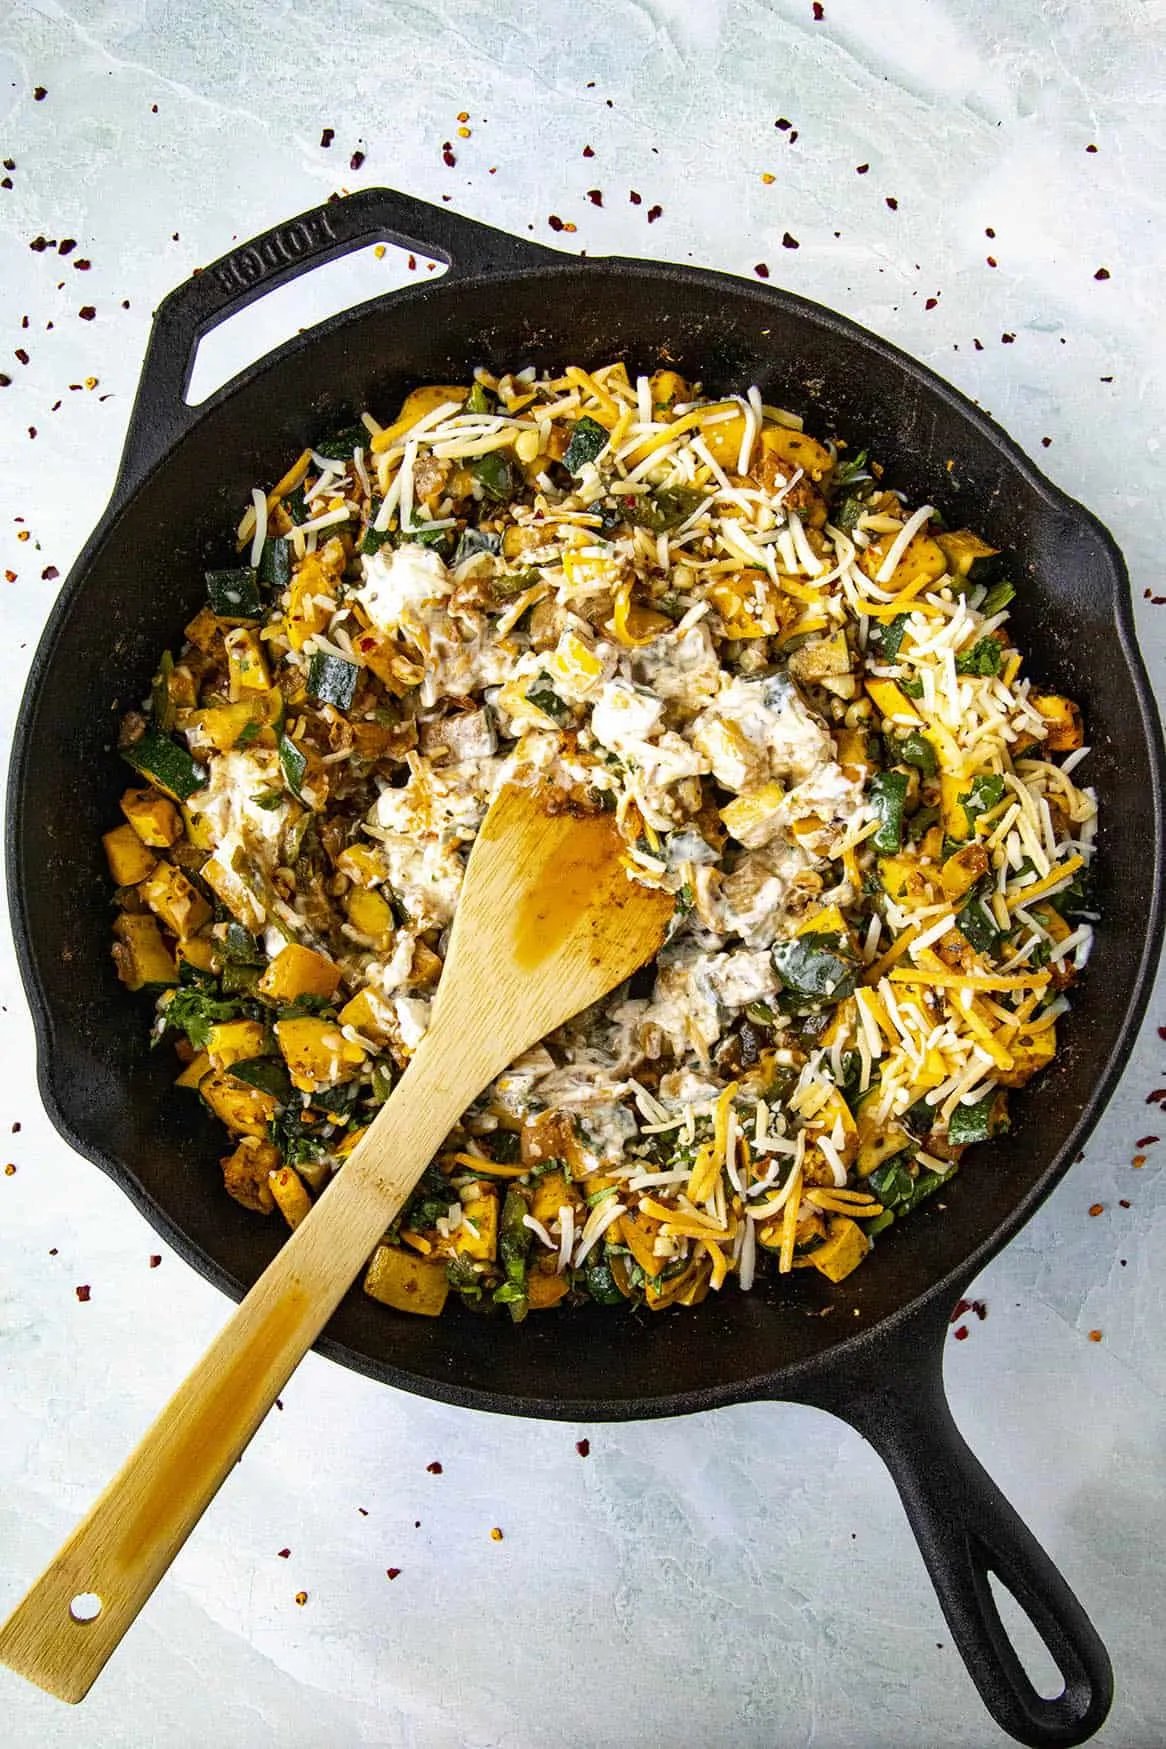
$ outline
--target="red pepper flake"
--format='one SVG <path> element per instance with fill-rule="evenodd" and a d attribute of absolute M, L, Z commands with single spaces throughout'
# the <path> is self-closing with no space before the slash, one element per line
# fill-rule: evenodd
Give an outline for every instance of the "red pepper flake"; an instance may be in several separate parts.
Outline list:
<path fill-rule="evenodd" d="M 824 21 L 825 17 L 824 7 L 820 0 L 814 0 L 812 7 L 812 14 L 814 22 L 820 22 Z"/>
<path fill-rule="evenodd" d="M 6 175 L 0 181 L 0 188 L 7 190 L 11 190 L 14 186 L 11 176 Z"/>
<path fill-rule="evenodd" d="M 34 440 L 37 436 L 37 429 L 34 425 L 27 428 L 30 440 Z"/>
<path fill-rule="evenodd" d="M 783 248 L 792 250 L 800 248 L 800 242 L 787 231 L 783 234 L 782 243 Z"/>
<path fill-rule="evenodd" d="M 59 1254 L 58 1247 L 53 1247 L 49 1249 L 49 1256 L 55 1256 Z"/>
<path fill-rule="evenodd" d="M 3 160 L 3 168 L 8 171 L 13 171 L 16 167 L 16 161 L 10 157 L 8 157 Z"/>
<path fill-rule="evenodd" d="M 148 1259 L 148 1265 L 152 1270 L 160 1266 L 162 1259 L 161 1254 L 151 1254 Z"/>
<path fill-rule="evenodd" d="M 758 277 L 764 280 L 769 279 L 769 268 L 764 262 L 760 262 L 755 265 L 753 270 Z"/>
<path fill-rule="evenodd" d="M 277 1397 L 275 1400 L 275 1406 L 278 1411 L 282 1412 L 284 1408 L 284 1405 L 281 1399 Z"/>
<path fill-rule="evenodd" d="M 1107 280 L 1111 277 L 1109 269 L 1101 266 L 1094 274 L 1094 279 L 1098 281 L 1103 281 Z"/>
<path fill-rule="evenodd" d="M 996 258 L 990 255 L 986 257 L 986 262 L 989 267 L 995 269 L 998 265 Z"/>
<path fill-rule="evenodd" d="M 1091 1205 L 1088 1212 L 1091 1217 L 1096 1217 L 1101 1215 L 1104 1211 L 1104 1205 L 1098 1202 Z"/>
<path fill-rule="evenodd" d="M 391 1567 L 386 1570 L 388 1579 L 391 1581 L 396 1579 L 400 1574 L 402 1570 L 396 1567 Z"/>
<path fill-rule="evenodd" d="M 954 1324 L 968 1311 L 972 1309 L 972 1302 L 964 1298 L 960 1298 L 957 1302 L 949 1318 L 949 1324 Z"/>
<path fill-rule="evenodd" d="M 49 581 L 55 581 L 59 576 L 59 571 L 57 567 L 50 565 L 45 567 L 42 573 L 42 580 Z"/>
<path fill-rule="evenodd" d="M 977 338 L 973 338 L 973 343 L 974 349 L 978 352 L 982 352 L 984 349 L 982 342 Z"/>
<path fill-rule="evenodd" d="M 929 311 L 937 307 L 939 301 L 937 297 L 929 297 L 925 302 L 925 310 Z"/>
<path fill-rule="evenodd" d="M 897 211 L 899 203 L 896 197 L 886 196 L 885 201 L 886 206 L 893 211 Z"/>
<path fill-rule="evenodd" d="M 1102 1332 L 1099 1330 L 1091 1330 L 1088 1334 L 1088 1338 L 1091 1342 L 1100 1343 L 1102 1339 Z"/>
<path fill-rule="evenodd" d="M 20 529 L 17 534 L 17 540 L 23 543 L 31 539 L 31 532 L 27 529 Z"/>
<path fill-rule="evenodd" d="M 362 166 L 366 158 L 366 154 L 360 150 L 355 150 L 350 159 L 350 169 L 357 172 Z"/>
<path fill-rule="evenodd" d="M 649 224 L 654 222 L 662 215 L 663 207 L 657 204 L 649 208 L 646 217 Z"/>
<path fill-rule="evenodd" d="M 39 235 L 29 242 L 29 246 L 30 250 L 37 253 L 44 253 L 50 246 L 48 241 L 43 235 Z"/>
<path fill-rule="evenodd" d="M 95 307 L 91 305 L 85 305 L 80 308 L 78 313 L 81 320 L 90 321 L 95 320 L 96 312 Z"/>
<path fill-rule="evenodd" d="M 13 354 L 21 364 L 26 366 L 30 363 L 29 355 L 25 349 L 21 348 L 16 348 Z"/>
<path fill-rule="evenodd" d="M 575 1448 L 578 1454 L 581 1458 L 585 1458 L 589 1456 L 590 1452 L 590 1442 L 586 1437 L 576 1442 Z"/>
<path fill-rule="evenodd" d="M 629 190 L 629 199 L 631 204 L 638 206 L 642 204 L 642 196 L 637 190 Z"/>
<path fill-rule="evenodd" d="M 1016 337 L 1014 333 L 1004 332 L 1001 336 L 1001 344 L 1010 344 L 1014 343 Z"/>
<path fill-rule="evenodd" d="M 12 380 L 6 373 L 0 373 L 0 388 L 5 388 L 11 385 Z"/>
<path fill-rule="evenodd" d="M 496 1526 L 491 1529 L 490 1534 L 492 1540 L 499 1542 L 503 1541 L 503 1530 Z"/>
<path fill-rule="evenodd" d="M 954 1339 L 961 1341 L 966 1340 L 969 1334 L 967 1325 L 960 1325 L 954 1331 Z"/>
<path fill-rule="evenodd" d="M 322 132 L 320 142 L 321 147 L 326 149 L 331 147 L 335 137 L 335 130 L 331 127 L 325 127 Z"/>
<path fill-rule="evenodd" d="M 979 1321 L 984 1321 L 987 1317 L 987 1305 L 985 1301 L 981 1300 L 976 1300 L 972 1302 L 972 1309 Z"/>
<path fill-rule="evenodd" d="M 1158 1143 L 1161 1137 L 1155 1135 L 1148 1135 L 1139 1139 L 1136 1145 L 1139 1149 L 1145 1148 Z"/>
<path fill-rule="evenodd" d="M 792 128 L 792 123 L 784 117 L 779 117 L 774 124 L 775 128 L 783 132 L 789 132 Z"/>
<path fill-rule="evenodd" d="M 1042 447 L 1047 448 L 1051 447 L 1053 440 L 1050 436 L 1044 436 L 1040 439 Z"/>
<path fill-rule="evenodd" d="M 550 214 L 547 221 L 550 228 L 556 232 L 562 232 L 564 229 L 564 222 L 557 214 Z"/>
<path fill-rule="evenodd" d="M 47 96 L 47 90 L 44 86 L 39 86 L 34 89 L 33 96 L 34 101 L 39 102 L 44 101 Z"/>
<path fill-rule="evenodd" d="M 439 1475 L 443 1473 L 443 1464 L 439 1461 L 433 1461 L 427 1465 L 427 1472 L 434 1475 Z"/>
<path fill-rule="evenodd" d="M 308 1600 L 308 1593 L 305 1591 L 298 1591 L 295 1596 L 295 1601 L 298 1606 L 305 1606 Z"/>
<path fill-rule="evenodd" d="M 14 1121 L 11 1127 L 11 1133 L 15 1134 L 20 1132 L 22 1128 L 22 1125 L 20 1121 Z"/>
<path fill-rule="evenodd" d="M 1158 1035 L 1160 1039 L 1166 1040 L 1166 1026 L 1159 1025 L 1157 1029 Z"/>
<path fill-rule="evenodd" d="M 1098 152 L 1098 148 L 1096 144 L 1090 143 L 1085 148 L 1086 152 L 1090 154 L 1095 154 Z"/>
<path fill-rule="evenodd" d="M 1147 1097 L 1145 1102 L 1148 1104 L 1162 1104 L 1166 1103 L 1166 1088 L 1160 1088 L 1151 1092 Z"/>
<path fill-rule="evenodd" d="M 5 580 L 10 583 L 15 583 L 17 580 L 17 573 L 9 568 L 4 571 Z"/>
<path fill-rule="evenodd" d="M 592 189 L 587 191 L 587 198 L 595 207 L 603 207 L 603 198 L 602 191 L 598 189 Z"/>
<path fill-rule="evenodd" d="M 577 226 L 574 222 L 566 221 L 563 226 L 564 232 L 570 234 L 577 232 Z"/>
<path fill-rule="evenodd" d="M 1132 1156 L 1131 1164 L 1134 1169 L 1139 1169 L 1144 1168 L 1146 1157 L 1143 1153 L 1137 1153 Z"/>
<path fill-rule="evenodd" d="M 277 1552 L 279 1558 L 288 1559 L 291 1555 L 291 1549 L 286 1547 Z"/>
<path fill-rule="evenodd" d="M 444 164 L 450 168 L 455 167 L 457 162 L 456 156 L 453 151 L 451 142 L 447 140 L 442 146 L 442 156 Z"/>
<path fill-rule="evenodd" d="M 582 156 L 586 158 L 592 158 L 596 155 L 593 149 L 590 145 L 585 145 L 582 150 Z"/>
<path fill-rule="evenodd" d="M 866 175 L 870 169 L 869 163 L 863 163 L 856 167 L 856 173 L 860 175 Z"/>
<path fill-rule="evenodd" d="M 75 1294 L 78 1301 L 82 1303 L 88 1303 L 91 1297 L 91 1287 L 87 1284 L 75 1286 Z"/>
<path fill-rule="evenodd" d="M 1130 1201 L 1126 1199 L 1119 1199 L 1119 1206 L 1125 1209 L 1129 1209 L 1131 1205 Z"/>
<path fill-rule="evenodd" d="M 57 246 L 59 255 L 66 256 L 73 252 L 76 247 L 76 240 L 71 238 L 61 239 Z"/>
<path fill-rule="evenodd" d="M 88 258 L 78 258 L 73 264 L 74 269 L 79 271 L 86 272 L 90 270 L 92 263 Z M 129 307 L 127 303 L 124 307 Z"/>

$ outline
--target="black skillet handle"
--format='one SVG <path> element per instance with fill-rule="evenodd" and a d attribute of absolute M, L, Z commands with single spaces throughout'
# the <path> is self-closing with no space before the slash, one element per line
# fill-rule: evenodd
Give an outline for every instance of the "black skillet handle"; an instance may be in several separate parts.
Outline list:
<path fill-rule="evenodd" d="M 874 1446 L 891 1472 L 957 1646 L 989 1712 L 1006 1733 L 1035 1749 L 1069 1749 L 1091 1738 L 1105 1720 L 1113 1696 L 1113 1675 L 1108 1653 L 1082 1607 L 1055 1566 L 968 1447 L 951 1416 L 942 1384 L 942 1352 L 947 1329 L 946 1308 L 930 1308 L 888 1336 L 863 1347 L 862 1356 L 799 1396 L 847 1420 Z M 1056 1698 L 1043 1698 L 1029 1679 L 1002 1623 L 989 1583 L 990 1572 L 998 1578 L 1027 1613 L 1059 1669 L 1065 1688 Z"/>
<path fill-rule="evenodd" d="M 274 228 L 218 259 L 168 295 L 155 313 L 114 494 L 115 504 L 130 494 L 158 459 L 186 432 L 198 414 L 184 402 L 198 341 L 216 326 L 275 287 L 372 242 L 387 241 L 447 263 L 450 275 L 461 277 L 508 271 L 562 258 L 557 253 L 394 190 L 373 187 L 327 203 Z"/>

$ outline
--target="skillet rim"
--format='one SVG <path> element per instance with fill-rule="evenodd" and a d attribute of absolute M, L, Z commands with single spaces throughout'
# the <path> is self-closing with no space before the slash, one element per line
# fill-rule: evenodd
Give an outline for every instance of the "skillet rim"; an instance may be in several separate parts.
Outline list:
<path fill-rule="evenodd" d="M 538 1418 L 578 1421 L 615 1421 L 669 1417 L 759 1398 L 795 1399 L 828 1371 L 859 1362 L 867 1351 L 939 1312 L 1010 1241 L 1062 1179 L 1111 1098 L 1150 1000 L 1164 926 L 1164 783 L 1166 755 L 1154 696 L 1138 644 L 1128 572 L 1116 541 L 1095 514 L 1048 479 L 1008 433 L 939 373 L 848 317 L 797 294 L 718 271 L 634 258 L 564 256 L 505 237 L 534 259 L 534 265 L 466 273 L 452 269 L 441 279 L 368 299 L 323 321 L 264 355 L 190 411 L 186 427 L 132 483 L 119 473 L 110 500 L 58 594 L 32 658 L 13 735 L 7 790 L 6 874 L 16 955 L 35 1033 L 38 1090 L 51 1123 L 71 1148 L 106 1174 L 186 1263 L 237 1303 L 248 1289 L 192 1241 L 123 1162 L 80 1134 L 52 1078 L 56 1027 L 35 958 L 23 879 L 25 782 L 38 696 L 73 608 L 83 591 L 94 560 L 153 477 L 171 462 L 188 435 L 236 396 L 271 373 L 283 370 L 325 336 L 357 325 L 383 308 L 430 304 L 470 286 L 617 273 L 668 285 L 702 285 L 748 299 L 775 317 L 787 311 L 882 358 L 904 379 L 978 433 L 1036 496 L 1090 540 L 1107 578 L 1107 597 L 1117 641 L 1138 705 L 1138 724 L 1152 778 L 1149 800 L 1157 847 L 1143 944 L 1113 1046 L 1066 1141 L 1000 1223 L 963 1259 L 917 1295 L 857 1332 L 841 1336 L 814 1355 L 734 1383 L 636 1398 L 536 1396 L 454 1384 L 384 1362 L 323 1334 L 314 1346 L 322 1355 L 379 1382 L 460 1407 Z M 127 450 L 139 409 L 135 406 L 127 433 Z"/>

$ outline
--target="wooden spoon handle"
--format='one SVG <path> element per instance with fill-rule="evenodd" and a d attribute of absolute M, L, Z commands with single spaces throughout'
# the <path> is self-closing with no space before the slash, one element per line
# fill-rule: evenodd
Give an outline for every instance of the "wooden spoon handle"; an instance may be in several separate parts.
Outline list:
<path fill-rule="evenodd" d="M 0 1662 L 69 1703 L 82 1700 L 237 1461 L 292 1372 L 318 1335 L 460 1110 L 466 1093 L 425 1068 L 435 1057 L 420 1053 L 368 1136 L 278 1254 L 85 1517 L 0 1630 Z"/>

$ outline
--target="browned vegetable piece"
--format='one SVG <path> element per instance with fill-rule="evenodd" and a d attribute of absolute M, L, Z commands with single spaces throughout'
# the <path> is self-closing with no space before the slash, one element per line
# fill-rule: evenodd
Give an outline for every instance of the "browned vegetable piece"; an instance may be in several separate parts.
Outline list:
<path fill-rule="evenodd" d="M 278 1150 L 272 1143 L 252 1135 L 244 1135 L 233 1152 L 221 1160 L 225 1190 L 242 1206 L 258 1213 L 269 1214 L 275 1205 L 269 1181 L 270 1175 L 279 1169 L 280 1161 Z"/>
<path fill-rule="evenodd" d="M 1080 709 L 1073 701 L 1060 695 L 1048 694 L 1032 694 L 1029 701 L 1042 717 L 1047 731 L 1043 745 L 1046 750 L 1054 752 L 1066 752 L 1078 749 L 1084 745 L 1084 728 Z"/>
<path fill-rule="evenodd" d="M 210 921 L 212 912 L 209 904 L 180 870 L 168 862 L 159 862 L 149 877 L 141 883 L 140 892 L 147 905 L 175 935 L 185 938 L 194 935 Z"/>
<path fill-rule="evenodd" d="M 273 1000 L 289 1003 L 304 995 L 330 999 L 338 987 L 341 976 L 340 968 L 322 954 L 293 943 L 284 947 L 271 962 L 259 982 L 260 992 Z"/>
<path fill-rule="evenodd" d="M 298 1173 L 291 1166 L 283 1165 L 271 1171 L 268 1181 L 270 1192 L 290 1228 L 295 1229 L 311 1210 L 311 1199 Z"/>
<path fill-rule="evenodd" d="M 362 1047 L 345 1038 L 338 1023 L 311 1017 L 280 1020 L 274 1029 L 294 1086 L 308 1093 L 351 1080 L 366 1062 L 366 1054 Z"/>
<path fill-rule="evenodd" d="M 132 990 L 158 986 L 172 986 L 178 983 L 178 973 L 174 959 L 163 941 L 156 920 L 151 915 L 122 913 L 115 921 L 113 928 L 115 938 L 112 951 L 119 978 Z"/>
<path fill-rule="evenodd" d="M 200 1081 L 199 1090 L 204 1100 L 217 1117 L 234 1133 L 264 1139 L 267 1134 L 267 1124 L 276 1115 L 277 1101 L 272 1095 L 235 1079 L 226 1071 L 213 1071 Z"/>

